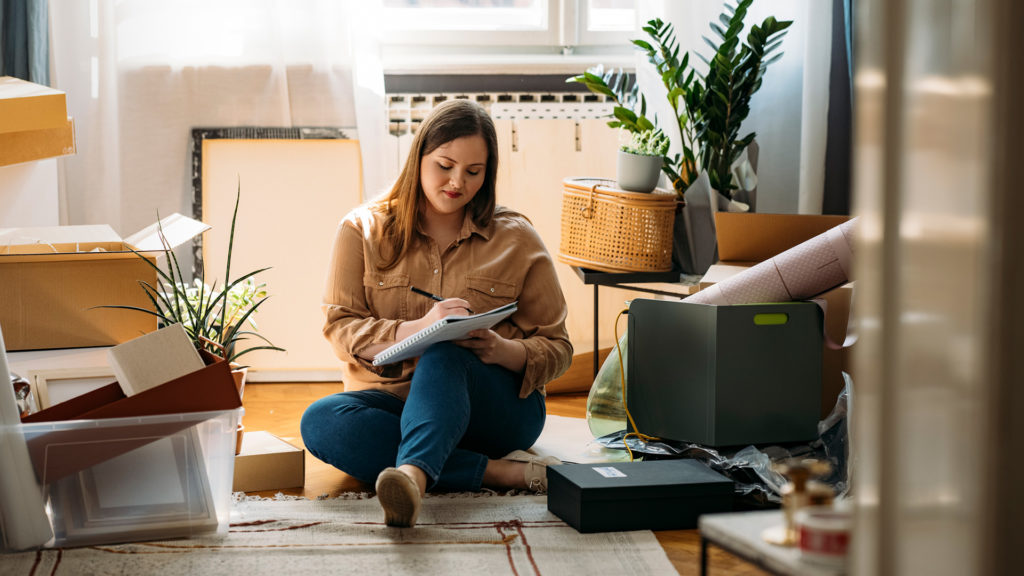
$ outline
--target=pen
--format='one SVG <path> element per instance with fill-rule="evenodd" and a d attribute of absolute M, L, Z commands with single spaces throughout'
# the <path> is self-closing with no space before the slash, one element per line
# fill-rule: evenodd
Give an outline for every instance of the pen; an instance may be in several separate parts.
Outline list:
<path fill-rule="evenodd" d="M 439 302 L 444 301 L 444 298 L 441 297 L 421 289 L 414 287 L 410 287 L 411 291 L 424 296 L 432 299 Z M 469 314 L 473 314 L 473 311 L 467 308 L 466 310 Z"/>

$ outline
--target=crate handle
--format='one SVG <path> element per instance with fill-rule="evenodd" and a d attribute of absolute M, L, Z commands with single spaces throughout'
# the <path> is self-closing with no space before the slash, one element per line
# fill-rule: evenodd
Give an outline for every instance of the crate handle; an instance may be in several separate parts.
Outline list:
<path fill-rule="evenodd" d="M 785 325 L 788 321 L 789 315 L 785 313 L 759 313 L 754 315 L 753 320 L 753 324 L 760 326 Z"/>

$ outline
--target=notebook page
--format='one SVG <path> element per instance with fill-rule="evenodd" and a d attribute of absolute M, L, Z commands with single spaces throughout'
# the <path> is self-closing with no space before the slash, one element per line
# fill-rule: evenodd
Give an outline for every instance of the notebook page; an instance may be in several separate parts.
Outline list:
<path fill-rule="evenodd" d="M 490 328 L 517 311 L 517 302 L 513 302 L 487 312 L 469 316 L 450 316 L 440 319 L 430 326 L 396 343 L 375 356 L 373 362 L 374 366 L 389 364 L 416 357 L 420 355 L 431 345 L 438 342 L 462 339 L 473 330 Z"/>

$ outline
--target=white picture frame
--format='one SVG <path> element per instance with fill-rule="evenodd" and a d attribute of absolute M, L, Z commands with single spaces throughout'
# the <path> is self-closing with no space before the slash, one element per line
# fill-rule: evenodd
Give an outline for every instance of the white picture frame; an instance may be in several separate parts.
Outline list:
<path fill-rule="evenodd" d="M 217 530 L 218 518 L 196 427 L 192 427 L 176 434 L 153 438 L 153 442 L 59 480 L 50 489 L 53 524 L 58 541 L 68 545 L 83 545 L 117 540 L 128 541 L 170 538 Z"/>
<path fill-rule="evenodd" d="M 40 410 L 45 409 L 64 401 L 92 391 L 117 381 L 111 366 L 101 367 L 83 367 L 30 370 L 25 374 Z"/>

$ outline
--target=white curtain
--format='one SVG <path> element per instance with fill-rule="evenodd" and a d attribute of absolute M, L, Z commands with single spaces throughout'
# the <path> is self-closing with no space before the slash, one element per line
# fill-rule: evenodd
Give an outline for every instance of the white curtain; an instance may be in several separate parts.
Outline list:
<path fill-rule="evenodd" d="M 54 52 L 55 86 L 67 93 L 70 112 L 76 119 L 78 154 L 63 161 L 62 196 L 62 224 L 108 223 L 125 236 L 154 221 L 156 214 L 192 213 L 190 145 L 192 127 L 259 126 L 339 126 L 357 129 L 363 151 L 363 177 L 368 190 L 383 186 L 380 146 L 384 136 L 383 74 L 375 41 L 365 35 L 363 22 L 372 21 L 380 2 L 347 3 L 320 0 L 179 0 L 171 3 L 146 0 L 51 0 Z M 281 190 L 281 202 L 287 201 L 288 190 Z"/>
<path fill-rule="evenodd" d="M 767 16 L 794 21 L 782 43 L 783 57 L 768 68 L 761 87 L 751 101 L 751 110 L 741 129 L 741 135 L 756 131 L 759 146 L 757 211 L 768 213 L 821 213 L 822 206 L 832 30 L 832 2 L 820 0 L 772 0 L 753 3 L 745 19 L 744 38 L 754 24 L 760 24 Z M 637 38 L 645 37 L 641 27 L 651 18 L 658 17 L 674 25 L 681 50 L 690 52 L 690 63 L 703 71 L 706 67 L 696 54 L 711 55 L 711 48 L 703 41 L 702 36 L 717 40 L 708 23 L 719 21 L 725 2 L 721 0 L 646 0 L 639 3 Z M 673 118 L 659 77 L 643 55 L 637 55 L 637 71 L 642 93 L 646 94 L 649 110 L 666 119 Z"/>

